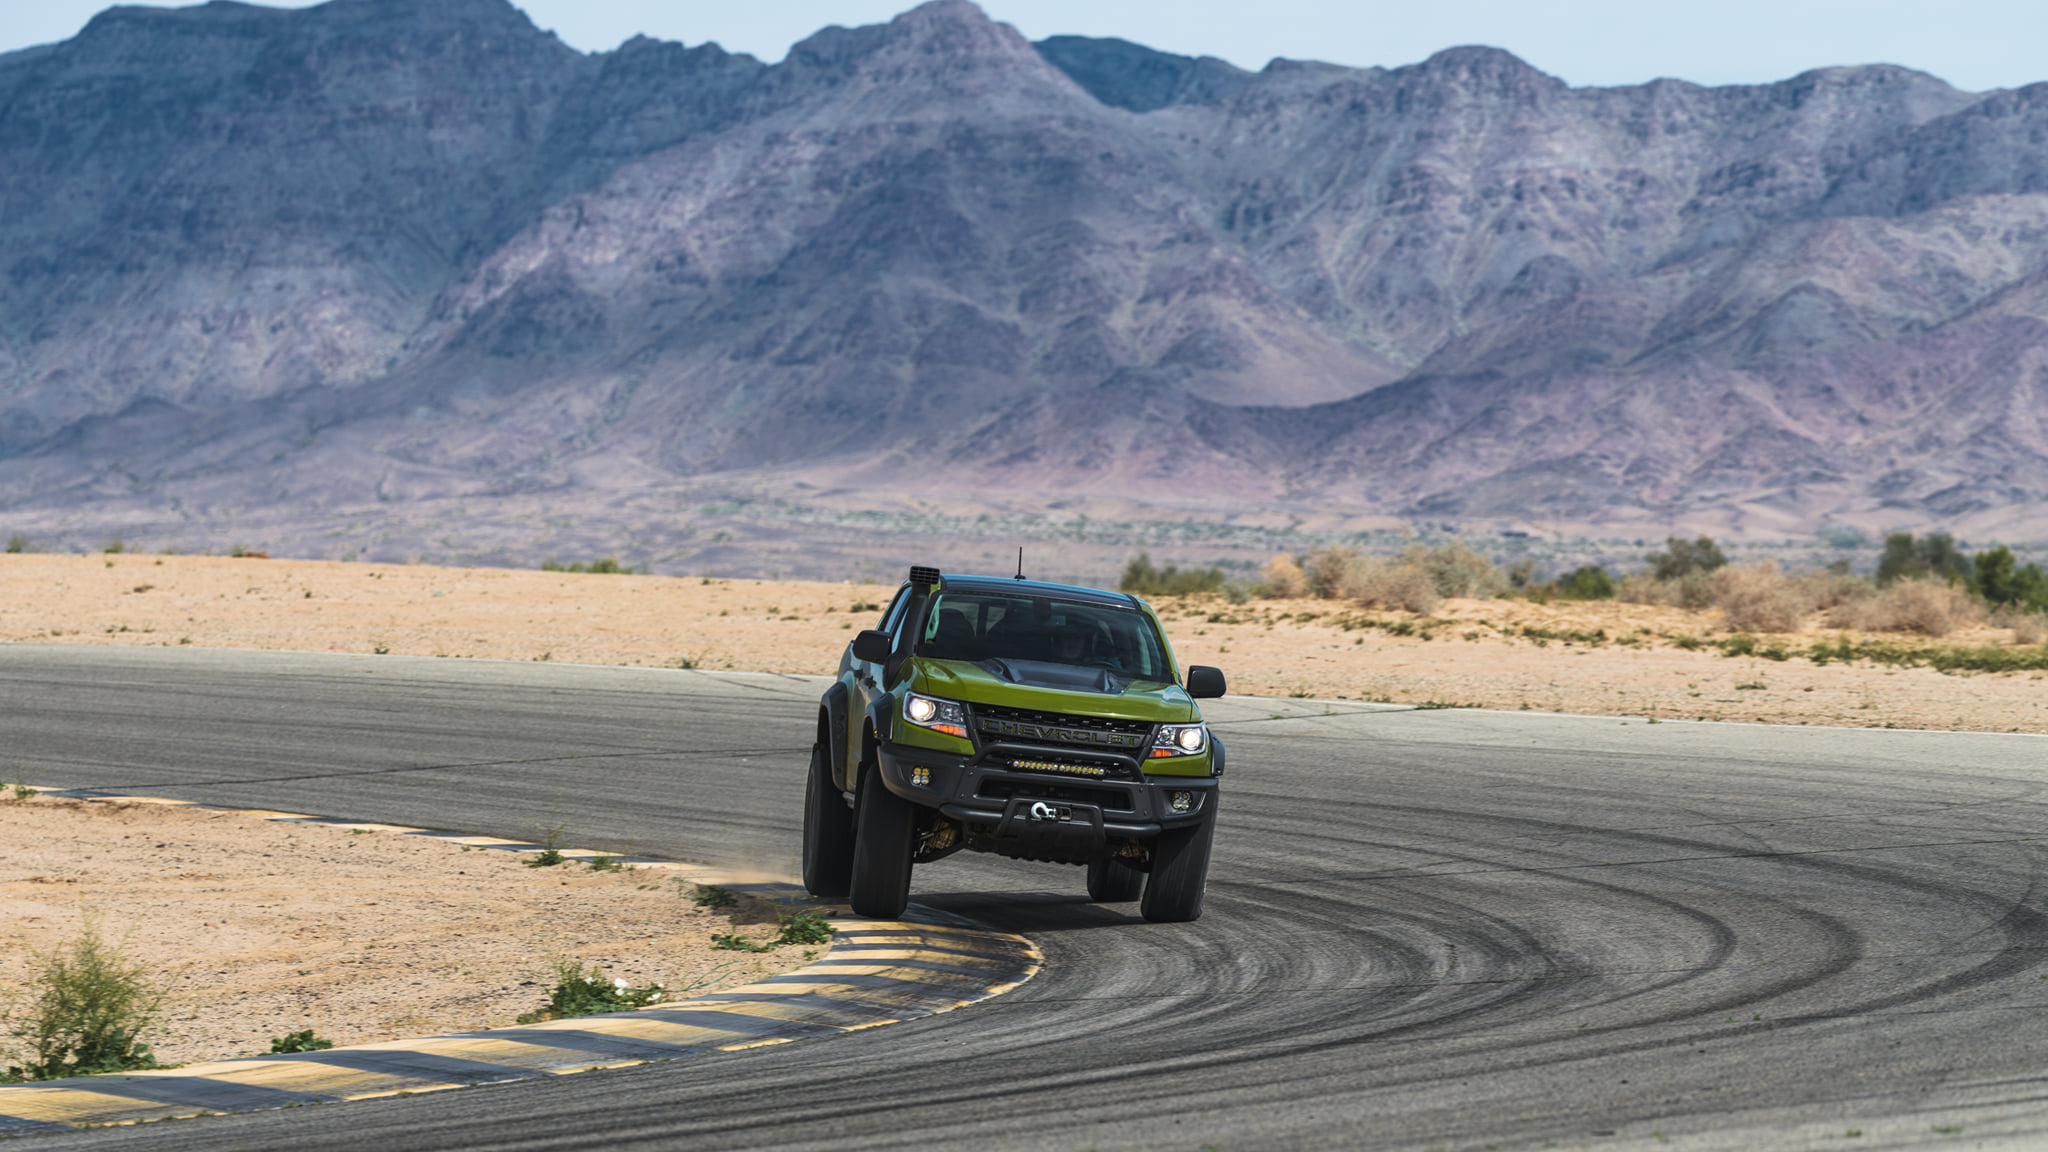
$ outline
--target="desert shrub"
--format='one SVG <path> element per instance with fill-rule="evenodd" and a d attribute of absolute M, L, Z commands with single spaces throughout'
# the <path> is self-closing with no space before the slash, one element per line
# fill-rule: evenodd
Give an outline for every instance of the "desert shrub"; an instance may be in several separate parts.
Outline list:
<path fill-rule="evenodd" d="M 621 565 L 615 558 L 606 557 L 592 561 L 587 565 L 579 561 L 565 566 L 552 559 L 544 561 L 541 567 L 542 571 L 576 573 L 609 574 L 633 574 L 633 569 Z"/>
<path fill-rule="evenodd" d="M 1369 557 L 1359 557 L 1350 570 L 1352 584 L 1349 597 L 1364 605 L 1403 610 L 1424 616 L 1434 611 L 1439 598 L 1436 584 L 1427 567 L 1427 550 L 1416 544 L 1392 561 L 1382 561 Z"/>
<path fill-rule="evenodd" d="M 1303 565 L 1310 593 L 1320 598 L 1331 599 L 1349 599 L 1357 596 L 1362 586 L 1365 574 L 1374 564 L 1373 560 L 1352 549 L 1335 546 L 1326 546 L 1309 554 Z"/>
<path fill-rule="evenodd" d="M 1173 564 L 1163 568 L 1155 567 L 1147 553 L 1141 553 L 1126 564 L 1119 587 L 1122 591 L 1143 596 L 1184 595 L 1218 591 L 1224 584 L 1226 578 L 1220 568 L 1182 570 Z"/>
<path fill-rule="evenodd" d="M 1676 579 L 1662 580 L 1649 573 L 1637 573 L 1624 577 L 1616 590 L 1615 598 L 1626 602 L 1677 607 L 1697 611 L 1711 607 L 1715 604 L 1714 574 L 1710 571 L 1695 569 Z"/>
<path fill-rule="evenodd" d="M 1883 588 L 1901 581 L 1933 578 L 1937 580 L 1969 582 L 1973 574 L 1973 561 L 1956 544 L 1949 533 L 1931 533 L 1916 540 L 1912 533 L 1902 532 L 1887 535 L 1884 550 L 1876 571 L 1876 583 Z"/>
<path fill-rule="evenodd" d="M 1262 571 L 1258 587 L 1261 595 L 1271 598 L 1291 599 L 1308 595 L 1309 583 L 1307 575 L 1299 563 L 1291 556 L 1281 555 L 1275 557 L 1267 563 Z"/>
<path fill-rule="evenodd" d="M 1656 580 L 1648 571 L 1626 574 L 1616 585 L 1614 599 L 1627 603 L 1654 605 L 1665 605 L 1670 604 L 1668 583 Z"/>
<path fill-rule="evenodd" d="M 1673 582 L 1673 602 L 1675 606 L 1695 611 L 1704 610 L 1714 605 L 1715 589 L 1712 570 L 1693 570 Z"/>
<path fill-rule="evenodd" d="M 1446 598 L 1490 598 L 1505 590 L 1509 580 L 1493 563 L 1471 549 L 1462 541 L 1455 541 L 1450 544 L 1430 550 L 1422 562 L 1432 581 L 1439 596 Z"/>
<path fill-rule="evenodd" d="M 1726 565 L 1728 561 L 1716 543 L 1709 536 L 1702 535 L 1691 542 L 1678 537 L 1667 538 L 1665 551 L 1652 554 L 1647 558 L 1652 567 L 1652 573 L 1659 581 L 1674 581 L 1694 573 L 1710 573 Z"/>
<path fill-rule="evenodd" d="M 25 535 L 15 534 L 9 537 L 6 547 L 6 552 L 13 554 L 25 553 L 28 549 L 30 541 Z"/>
<path fill-rule="evenodd" d="M 1584 601 L 1613 599 L 1616 591 L 1613 581 L 1603 567 L 1595 565 L 1586 565 L 1574 570 L 1557 581 L 1551 594 L 1558 599 Z"/>
<path fill-rule="evenodd" d="M 1981 609 L 1964 591 L 1941 580 L 1924 578 L 1898 581 L 1867 596 L 1846 600 L 1830 610 L 1827 621 L 1831 626 L 1864 631 L 1907 632 L 1936 637 L 1945 636 L 1957 628 L 1981 620 Z"/>
<path fill-rule="evenodd" d="M 1733 632 L 1795 632 L 1806 616 L 1815 609 L 1811 591 L 1803 581 L 1784 575 L 1773 562 L 1754 566 L 1717 568 L 1711 576 L 1715 604 L 1723 610 L 1726 629 Z"/>
<path fill-rule="evenodd" d="M 1987 622 L 1993 627 L 2012 630 L 2015 644 L 2026 645 L 2042 644 L 2048 638 L 2048 613 L 2034 613 L 2019 609 L 2001 606 L 1993 608 L 1988 614 Z"/>
<path fill-rule="evenodd" d="M 2037 562 L 2020 567 L 2009 547 L 2002 546 L 1976 554 L 1973 563 L 1976 588 L 1980 596 L 1988 603 L 1995 606 L 2013 606 L 2037 612 L 2048 612 L 2048 575 Z"/>
<path fill-rule="evenodd" d="M 1838 605 L 1866 598 L 1876 593 L 1875 587 L 1869 579 L 1851 575 L 1831 565 L 1829 568 L 1809 573 L 1799 578 L 1815 610 L 1832 609 Z"/>
<path fill-rule="evenodd" d="M 2013 630 L 2015 643 L 2025 645 L 2038 645 L 2048 641 L 2048 615 L 2035 614 L 2013 618 L 2006 626 Z"/>
<path fill-rule="evenodd" d="M 163 995 L 145 964 L 129 960 L 121 947 L 102 938 L 96 911 L 84 911 L 80 930 L 70 943 L 47 953 L 31 952 L 32 973 L 25 1004 L 9 1002 L 5 1018 L 9 1033 L 25 1046 L 25 1062 L 8 1067 L 0 1080 L 42 1080 L 105 1072 L 153 1068 L 158 1065 L 148 1046 L 138 1041 L 141 1030 L 156 1019 Z"/>

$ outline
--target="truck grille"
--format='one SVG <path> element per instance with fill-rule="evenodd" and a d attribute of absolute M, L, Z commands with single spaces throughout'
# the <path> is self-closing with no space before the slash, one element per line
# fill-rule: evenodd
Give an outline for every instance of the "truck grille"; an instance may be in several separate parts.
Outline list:
<path fill-rule="evenodd" d="M 1139 754 L 1150 744 L 1154 725 L 1148 722 L 1069 714 L 1053 713 L 987 705 L 972 705 L 976 725 L 986 739 L 1016 741 Z"/>

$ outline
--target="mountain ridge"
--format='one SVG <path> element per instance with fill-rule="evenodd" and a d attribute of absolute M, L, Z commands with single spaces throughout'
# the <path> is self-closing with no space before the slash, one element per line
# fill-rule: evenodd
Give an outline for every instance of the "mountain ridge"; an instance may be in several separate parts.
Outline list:
<path fill-rule="evenodd" d="M 549 496 L 601 510 L 636 486 L 852 484 L 1030 507 L 1075 497 L 1218 509 L 1325 508 L 1362 516 L 1708 525 L 1731 532 L 1800 533 L 1834 521 L 2048 537 L 2048 443 L 2036 370 L 2047 340 L 2048 85 L 1974 96 L 1895 65 L 1818 69 L 1768 86 L 1572 88 L 1498 49 L 1467 45 L 1391 70 L 1276 61 L 1257 73 L 1122 42 L 1058 36 L 1034 45 L 964 0 L 934 0 L 879 26 L 822 29 L 778 62 L 636 37 L 611 53 L 576 54 L 501 0 L 433 6 L 334 0 L 313 9 L 109 9 L 71 42 L 0 57 L 0 207 L 0 329 L 0 508 L 31 523 L 215 525 L 245 516 L 373 519 L 408 501 Z"/>

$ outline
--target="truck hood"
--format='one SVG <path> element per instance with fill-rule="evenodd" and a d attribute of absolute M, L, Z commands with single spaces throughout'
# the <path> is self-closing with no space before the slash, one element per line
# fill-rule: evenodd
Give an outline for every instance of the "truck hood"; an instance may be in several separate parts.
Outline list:
<path fill-rule="evenodd" d="M 920 657 L 913 660 L 913 690 L 960 701 L 1042 711 L 1099 716 L 1156 723 L 1185 723 L 1200 719 L 1198 708 L 1178 684 L 1127 680 L 1104 670 L 1033 661 L 999 659 L 971 662 Z"/>

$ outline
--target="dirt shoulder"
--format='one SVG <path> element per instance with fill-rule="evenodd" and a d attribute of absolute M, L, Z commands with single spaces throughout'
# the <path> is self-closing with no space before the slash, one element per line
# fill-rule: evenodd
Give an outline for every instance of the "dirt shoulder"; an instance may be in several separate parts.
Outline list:
<path fill-rule="evenodd" d="M 507 1025 L 546 1003 L 555 958 L 571 959 L 639 987 L 657 981 L 675 993 L 731 987 L 797 967 L 824 949 L 783 946 L 765 955 L 713 949 L 712 934 L 737 931 L 750 939 L 773 936 L 772 913 L 749 900 L 737 916 L 698 908 L 682 872 L 657 866 L 598 872 L 583 863 L 527 868 L 528 855 L 435 838 L 317 823 L 274 822 L 241 812 L 149 803 L 12 798 L 0 799 L 0 919 L 14 930 L 0 935 L 0 988 L 23 990 L 35 951 L 47 952 L 74 938 L 86 909 L 97 910 L 103 935 L 155 970 L 167 997 L 162 1021 L 142 1036 L 164 1063 L 189 1063 L 270 1052 L 270 1039 L 308 1028 L 342 1045 Z"/>
<path fill-rule="evenodd" d="M 726 580 L 213 557 L 0 555 L 0 641 L 194 645 L 829 674 L 853 629 L 872 625 L 894 585 Z M 1181 659 L 1225 668 L 1234 692 L 1582 713 L 1775 723 L 2048 732 L 2048 673 L 1946 674 L 1923 668 L 1725 655 L 1683 643 L 1724 634 L 1717 613 L 1614 603 L 1538 605 L 1521 601 L 1446 601 L 1431 618 L 1361 611 L 1330 601 L 1255 601 L 1241 606 L 1210 598 L 1158 604 Z M 1942 639 L 1943 645 L 2011 645 L 2011 633 L 1984 627 Z M 1760 640 L 1802 649 L 1838 633 L 1810 632 Z"/>

